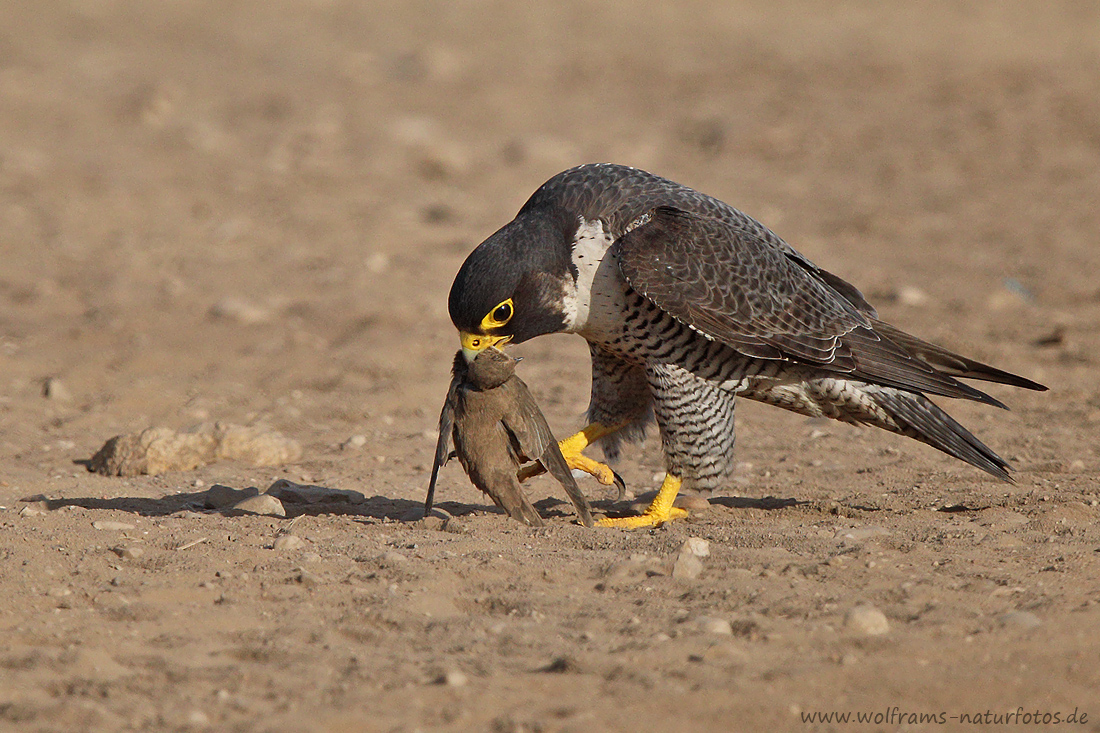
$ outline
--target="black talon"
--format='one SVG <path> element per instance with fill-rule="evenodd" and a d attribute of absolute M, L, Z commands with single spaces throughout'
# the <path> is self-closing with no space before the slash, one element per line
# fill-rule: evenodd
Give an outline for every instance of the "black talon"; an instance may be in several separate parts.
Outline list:
<path fill-rule="evenodd" d="M 626 485 L 624 480 L 617 472 L 612 469 L 612 471 L 614 478 L 614 484 L 617 490 L 616 502 L 620 502 L 625 499 Z"/>

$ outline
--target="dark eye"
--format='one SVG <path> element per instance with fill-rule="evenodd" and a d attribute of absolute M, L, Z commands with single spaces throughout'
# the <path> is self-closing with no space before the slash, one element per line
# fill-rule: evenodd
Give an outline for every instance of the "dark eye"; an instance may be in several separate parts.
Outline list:
<path fill-rule="evenodd" d="M 512 307 L 510 303 L 501 303 L 493 312 L 492 316 L 494 320 L 500 323 L 507 322 L 512 316 Z"/>

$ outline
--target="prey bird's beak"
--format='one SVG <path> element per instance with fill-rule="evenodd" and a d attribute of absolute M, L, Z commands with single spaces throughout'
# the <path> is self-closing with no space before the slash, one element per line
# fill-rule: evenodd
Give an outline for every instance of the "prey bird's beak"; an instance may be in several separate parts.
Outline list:
<path fill-rule="evenodd" d="M 460 332 L 460 338 L 461 346 L 464 357 L 468 363 L 472 362 L 480 352 L 489 347 L 502 347 L 513 338 L 509 335 L 505 336 L 498 336 L 478 334 L 466 332 Z"/>

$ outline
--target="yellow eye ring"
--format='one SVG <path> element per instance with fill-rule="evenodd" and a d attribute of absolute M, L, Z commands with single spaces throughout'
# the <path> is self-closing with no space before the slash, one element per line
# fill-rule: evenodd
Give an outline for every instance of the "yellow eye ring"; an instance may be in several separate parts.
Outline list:
<path fill-rule="evenodd" d="M 482 320 L 481 324 L 482 330 L 491 330 L 502 326 L 508 323 L 514 315 L 514 307 L 512 299 L 510 298 L 496 305 Z"/>

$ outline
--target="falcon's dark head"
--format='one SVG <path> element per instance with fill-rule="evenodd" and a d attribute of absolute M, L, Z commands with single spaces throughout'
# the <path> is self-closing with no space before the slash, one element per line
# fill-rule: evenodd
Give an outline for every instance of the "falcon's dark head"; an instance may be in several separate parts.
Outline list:
<path fill-rule="evenodd" d="M 539 335 L 558 332 L 565 328 L 564 300 L 567 286 L 573 279 L 570 272 L 569 239 L 560 216 L 547 209 L 524 210 L 518 217 L 484 241 L 469 255 L 456 276 L 449 295 L 449 310 L 452 321 L 459 331 L 463 351 L 469 361 L 488 346 L 500 346 L 511 341 L 518 343 Z"/>

